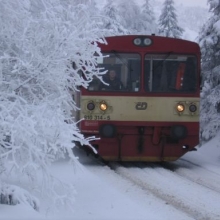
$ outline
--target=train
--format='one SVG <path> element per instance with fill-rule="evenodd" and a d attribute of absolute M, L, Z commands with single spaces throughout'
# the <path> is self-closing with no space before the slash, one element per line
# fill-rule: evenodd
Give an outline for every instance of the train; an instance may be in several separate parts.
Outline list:
<path fill-rule="evenodd" d="M 128 161 L 151 162 L 174 161 L 178 159 L 188 152 L 196 150 L 196 147 L 199 143 L 199 118 L 200 96 L 200 65 L 201 54 L 199 45 L 195 42 L 173 38 L 151 35 L 128 35 L 124 36 L 117 36 L 105 37 L 107 44 L 100 44 L 101 51 L 104 56 L 102 59 L 98 59 L 98 68 L 103 68 L 108 71 L 103 77 L 104 83 L 96 78 L 89 84 L 88 88 L 81 88 L 80 93 L 78 98 L 80 107 L 79 118 L 79 128 L 82 134 L 86 137 L 95 136 L 96 140 L 91 141 L 92 146 L 96 149 L 97 155 L 105 161 Z M 81 146 L 84 148 L 90 148 L 87 146 Z M 114 82 L 112 86 L 112 79 Z"/>

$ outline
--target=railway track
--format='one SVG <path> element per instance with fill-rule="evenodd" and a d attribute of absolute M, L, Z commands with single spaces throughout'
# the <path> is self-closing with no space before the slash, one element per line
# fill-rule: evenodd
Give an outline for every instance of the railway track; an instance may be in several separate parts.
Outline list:
<path fill-rule="evenodd" d="M 172 172 L 176 172 L 174 173 L 204 187 L 211 190 L 220 195 L 220 174 L 209 170 L 198 165 L 185 160 L 180 160 L 176 163 L 178 164 L 172 163 L 163 163 L 162 166 L 163 168 L 171 171 Z"/>
<path fill-rule="evenodd" d="M 195 175 L 194 179 L 192 175 L 192 170 L 188 169 L 189 173 L 187 174 L 186 170 L 173 166 L 172 169 L 167 166 L 155 164 L 147 164 L 139 163 L 134 166 L 130 162 L 122 165 L 116 164 L 111 164 L 110 166 L 113 171 L 123 178 L 129 181 L 143 190 L 152 193 L 156 197 L 164 201 L 168 205 L 170 205 L 184 213 L 194 219 L 205 220 L 220 220 L 220 191 L 219 187 L 213 187 L 212 183 L 199 181 Z M 214 205 L 210 206 L 210 201 Z"/>
<path fill-rule="evenodd" d="M 196 164 L 181 159 L 175 162 L 157 163 L 104 163 L 101 161 L 94 158 L 90 159 L 87 168 L 97 175 L 104 181 L 115 187 L 136 201 L 142 196 L 142 199 L 147 203 L 156 199 L 163 209 L 166 207 L 165 209 L 176 210 L 180 213 L 181 219 L 212 220 L 220 220 L 220 176 L 218 172 L 213 172 Z M 137 191 L 139 195 L 130 194 L 130 191 Z"/>

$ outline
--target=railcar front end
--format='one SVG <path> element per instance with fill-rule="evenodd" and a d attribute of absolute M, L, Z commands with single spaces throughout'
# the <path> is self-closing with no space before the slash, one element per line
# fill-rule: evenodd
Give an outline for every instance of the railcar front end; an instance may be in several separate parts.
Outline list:
<path fill-rule="evenodd" d="M 199 46 L 195 43 L 178 39 L 153 36 L 122 36 L 118 37 L 111 37 L 105 38 L 109 44 L 100 46 L 105 58 L 99 61 L 99 66 L 109 70 L 113 69 L 116 73 L 122 85 L 119 89 L 107 88 L 100 87 L 101 82 L 95 78 L 87 89 L 82 89 L 80 97 L 80 120 L 80 130 L 86 137 L 95 135 L 98 139 L 90 143 L 97 149 L 99 156 L 107 161 L 175 161 L 187 152 L 195 149 L 199 142 L 199 99 L 200 89 L 199 85 L 200 69 L 200 53 Z"/>

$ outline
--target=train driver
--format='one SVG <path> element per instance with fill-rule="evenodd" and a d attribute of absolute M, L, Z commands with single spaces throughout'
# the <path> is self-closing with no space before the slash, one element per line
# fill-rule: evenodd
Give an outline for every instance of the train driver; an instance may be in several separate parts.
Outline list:
<path fill-rule="evenodd" d="M 104 81 L 105 82 L 109 84 L 110 85 L 106 85 L 102 83 L 101 83 L 99 87 L 99 90 L 119 90 L 123 88 L 123 85 L 119 78 L 117 77 L 116 72 L 115 70 L 109 70 L 105 77 L 103 77 Z"/>

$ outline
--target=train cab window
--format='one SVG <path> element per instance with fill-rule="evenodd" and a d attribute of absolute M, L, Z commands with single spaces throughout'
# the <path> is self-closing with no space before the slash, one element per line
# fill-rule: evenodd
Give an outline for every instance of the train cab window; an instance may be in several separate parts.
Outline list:
<path fill-rule="evenodd" d="M 196 58 L 195 56 L 179 55 L 175 55 L 170 53 L 168 54 L 158 55 L 154 54 L 145 56 L 144 66 L 145 82 L 145 89 L 150 92 L 195 92 L 197 83 L 196 80 L 196 70 L 197 72 Z"/>
<path fill-rule="evenodd" d="M 103 53 L 104 57 L 103 59 L 98 62 L 98 68 L 100 68 L 104 70 L 107 70 L 107 73 L 103 76 L 103 80 L 106 84 L 102 83 L 99 79 L 95 78 L 93 80 L 89 85 L 88 90 L 92 92 L 93 91 L 103 91 L 103 92 L 107 91 L 128 92 L 138 92 L 140 89 L 140 84 L 141 62 L 141 58 L 139 54 L 125 53 L 120 53 L 113 51 L 115 52 L 109 53 Z"/>

